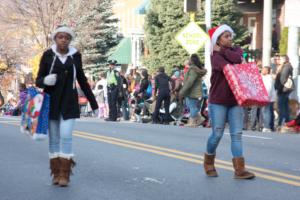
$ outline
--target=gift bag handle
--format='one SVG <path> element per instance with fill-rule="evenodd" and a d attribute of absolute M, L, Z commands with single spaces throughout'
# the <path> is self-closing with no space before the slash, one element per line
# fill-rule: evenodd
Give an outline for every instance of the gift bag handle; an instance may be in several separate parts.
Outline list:
<path fill-rule="evenodd" d="M 53 61 L 51 65 L 51 67 L 49 73 L 50 75 L 52 73 L 56 59 L 57 58 L 56 53 L 53 60 Z"/>

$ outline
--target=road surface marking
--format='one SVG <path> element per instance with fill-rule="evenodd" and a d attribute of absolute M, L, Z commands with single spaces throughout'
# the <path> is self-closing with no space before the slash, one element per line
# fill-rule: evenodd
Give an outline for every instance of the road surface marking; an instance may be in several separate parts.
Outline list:
<path fill-rule="evenodd" d="M 253 135 L 248 135 L 243 133 L 242 135 L 243 137 L 254 138 L 268 140 L 272 140 L 272 138 L 268 137 L 257 136 Z M 230 133 L 223 133 L 226 135 L 230 135 Z"/>
<path fill-rule="evenodd" d="M 100 137 L 96 137 L 87 135 L 85 134 L 79 133 L 75 131 L 74 135 L 78 137 L 107 143 L 111 144 L 128 148 L 135 149 L 152 153 L 178 159 L 181 160 L 187 161 L 193 163 L 199 164 L 203 164 L 203 160 L 201 160 L 184 156 L 176 155 L 172 153 L 169 153 L 162 151 L 149 148 L 142 147 L 115 141 L 111 140 L 104 139 Z M 256 176 L 264 179 L 287 184 L 295 186 L 300 187 L 300 182 L 283 178 L 273 176 L 257 172 L 255 172 Z M 230 171 L 234 171 L 232 167 L 232 166 L 225 165 L 221 164 L 214 165 L 218 168 L 225 169 Z M 300 177 L 292 175 L 288 176 L 293 177 L 299 179 Z M 269 170 L 265 169 L 268 173 L 275 172 L 270 170 Z M 247 168 L 249 168 L 248 165 Z M 259 169 L 261 168 L 256 168 Z"/>
<path fill-rule="evenodd" d="M 144 151 L 177 159 L 187 161 L 193 163 L 199 164 L 203 164 L 203 156 L 201 156 L 172 149 L 150 145 L 142 143 L 110 137 L 99 135 L 78 131 L 74 131 L 72 135 L 82 138 L 102 142 L 124 147 Z M 293 175 L 276 171 L 256 167 L 252 166 L 247 166 L 248 169 L 252 169 L 255 172 L 256 176 L 264 179 L 287 184 L 295 186 L 300 187 L 300 182 L 292 180 L 286 179 L 288 178 L 298 180 L 300 180 L 300 176 Z M 221 160 L 216 160 L 216 167 L 230 171 L 234 171 L 232 167 L 232 164 L 233 163 Z M 2 123 L 7 124 L 17 126 L 17 124 L 13 123 Z M 280 176 L 282 177 L 274 177 L 274 175 Z"/>
<path fill-rule="evenodd" d="M 0 121 L 0 123 L 5 124 L 17 126 L 20 126 L 20 122 L 16 122 L 6 121 L 7 122 L 3 121 Z"/>
<path fill-rule="evenodd" d="M 274 138 L 259 136 L 251 135 L 243 134 L 243 137 L 254 138 L 267 140 L 271 140 Z M 18 123 L 16 122 L 20 123 L 20 120 L 16 119 L 17 120 L 5 120 L 7 121 L 0 120 L 0 122 L 9 122 L 7 123 L 11 122 L 14 123 L 14 122 Z M 89 121 L 88 120 L 82 119 L 79 121 L 78 119 L 79 123 L 80 121 L 85 122 Z M 0 119 L 12 119 L 10 118 L 6 118 L 0 117 Z M 224 133 L 226 135 L 230 135 L 230 133 L 226 133 L 228 132 Z M 94 122 L 96 121 L 92 121 L 90 122 Z"/>
<path fill-rule="evenodd" d="M 75 135 L 79 137 L 84 136 L 90 137 L 94 139 L 100 139 L 105 141 L 108 143 L 114 142 L 114 144 L 120 144 L 129 145 L 129 147 L 139 147 L 139 150 L 155 150 L 155 153 L 158 151 L 163 153 L 168 152 L 179 155 L 178 159 L 182 159 L 182 156 L 187 156 L 192 158 L 196 158 L 193 160 L 185 160 L 188 161 L 193 161 L 197 160 L 199 164 L 200 163 L 203 163 L 203 156 L 201 156 L 194 154 L 184 152 L 173 149 L 169 149 L 167 148 L 154 146 L 142 143 L 141 143 L 115 138 L 99 135 L 87 133 L 86 132 L 74 131 Z M 276 171 L 271 170 L 247 165 L 247 169 L 250 169 L 254 171 L 260 172 L 292 179 L 299 180 L 300 180 L 300 176 L 293 175 Z M 228 169 L 233 172 L 232 164 L 233 163 L 221 160 L 216 160 L 216 164 L 219 168 Z M 277 180 L 281 178 L 278 178 L 273 176 L 261 174 L 267 179 L 272 180 Z M 299 185 L 296 186 L 300 186 L 300 182 L 295 182 Z"/>
<path fill-rule="evenodd" d="M 74 131 L 74 133 L 76 133 L 86 135 L 93 137 L 102 138 L 102 139 L 115 141 L 139 146 L 153 149 L 158 150 L 174 153 L 179 155 L 186 156 L 199 159 L 204 160 L 204 157 L 199 155 L 185 152 L 173 149 L 165 148 L 142 143 L 116 138 L 100 135 L 93 134 L 79 131 Z M 262 172 L 276 175 L 294 179 L 299 180 L 300 180 L 300 176 L 296 176 L 288 174 L 270 170 L 247 165 L 247 168 L 253 170 Z M 232 166 L 232 162 L 225 161 L 217 159 L 216 158 L 216 163 Z"/>
<path fill-rule="evenodd" d="M 20 124 L 20 122 L 15 120 L 0 120 L 0 123 L 16 123 Z"/>

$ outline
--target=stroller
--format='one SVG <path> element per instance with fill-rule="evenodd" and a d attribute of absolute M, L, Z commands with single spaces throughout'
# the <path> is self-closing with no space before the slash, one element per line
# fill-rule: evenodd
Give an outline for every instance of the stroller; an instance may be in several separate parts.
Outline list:
<path fill-rule="evenodd" d="M 146 123 L 150 122 L 152 118 L 151 117 L 150 106 L 152 102 L 151 98 L 144 100 L 136 96 L 132 95 L 130 98 L 129 102 L 131 110 L 132 110 L 132 115 L 133 113 L 136 122 L 141 123 Z"/>
<path fill-rule="evenodd" d="M 171 118 L 172 119 L 167 122 L 165 121 L 166 117 L 165 110 L 163 106 L 160 108 L 158 116 L 158 122 L 162 124 L 165 123 L 171 123 L 174 125 L 180 125 L 183 117 L 182 113 L 183 111 L 183 105 L 179 100 L 175 99 L 170 103 L 169 110 L 169 111 Z M 150 113 L 153 113 L 155 109 L 156 101 L 149 101 L 147 102 L 149 105 L 149 110 L 153 111 Z"/>
<path fill-rule="evenodd" d="M 171 124 L 179 126 L 180 124 L 181 126 L 181 122 L 183 118 L 182 112 L 183 114 L 183 104 L 178 101 L 172 101 L 169 107 L 169 112 L 172 119 Z M 161 108 L 159 112 L 159 120 L 163 123 L 164 123 L 165 115 L 165 109 L 163 108 Z"/>

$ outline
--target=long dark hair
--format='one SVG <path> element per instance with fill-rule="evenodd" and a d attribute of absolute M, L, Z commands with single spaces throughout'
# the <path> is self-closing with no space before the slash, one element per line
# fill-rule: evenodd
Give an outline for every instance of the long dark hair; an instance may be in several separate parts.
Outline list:
<path fill-rule="evenodd" d="M 203 68 L 203 67 L 202 63 L 201 63 L 199 58 L 197 54 L 192 54 L 189 61 L 191 63 L 189 64 L 194 64 L 195 65 L 199 68 Z"/>
<path fill-rule="evenodd" d="M 148 79 L 148 74 L 147 70 L 142 70 L 141 75 L 146 79 Z"/>

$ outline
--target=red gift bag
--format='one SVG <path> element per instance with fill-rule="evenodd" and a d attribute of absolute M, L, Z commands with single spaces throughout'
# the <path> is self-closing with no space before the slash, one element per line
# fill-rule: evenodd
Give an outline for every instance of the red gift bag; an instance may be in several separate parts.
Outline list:
<path fill-rule="evenodd" d="M 264 85 L 260 74 L 257 65 L 254 63 L 246 63 L 244 64 L 226 65 L 223 70 L 224 74 L 233 93 L 237 101 L 240 106 L 266 106 L 269 102 L 268 94 Z"/>

